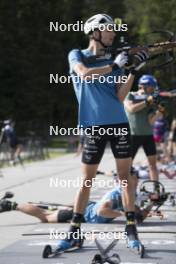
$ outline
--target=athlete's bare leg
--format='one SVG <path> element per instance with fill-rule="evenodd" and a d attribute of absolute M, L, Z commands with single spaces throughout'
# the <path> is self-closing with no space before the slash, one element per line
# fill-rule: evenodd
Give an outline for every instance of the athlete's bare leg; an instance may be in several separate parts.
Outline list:
<path fill-rule="evenodd" d="M 18 156 L 19 156 L 23 149 L 23 146 L 20 144 L 18 144 L 15 151 L 15 155 Z"/>
<path fill-rule="evenodd" d="M 135 192 L 134 185 L 132 179 L 132 177 L 130 177 L 130 172 L 131 168 L 132 160 L 131 158 L 128 158 L 124 159 L 116 159 L 116 165 L 120 181 L 127 180 L 127 186 L 125 187 L 123 187 L 125 185 L 122 185 L 123 194 L 123 204 L 125 211 L 134 211 L 135 209 L 134 202 L 135 204 Z"/>
<path fill-rule="evenodd" d="M 98 164 L 94 165 L 83 164 L 82 166 L 83 174 L 83 178 L 82 185 L 79 190 L 76 197 L 74 207 L 74 212 L 81 214 L 83 214 L 88 202 L 91 188 L 93 178 L 97 177 L 96 176 L 96 172 L 98 167 Z"/>
<path fill-rule="evenodd" d="M 151 179 L 152 180 L 158 181 L 159 179 L 157 167 L 156 165 L 157 159 L 156 155 L 151 155 L 153 156 L 147 156 L 148 161 L 149 165 L 150 180 Z"/>
<path fill-rule="evenodd" d="M 38 207 L 37 206 L 32 204 L 27 203 L 25 204 L 19 204 L 16 209 L 17 210 L 26 214 L 36 217 L 42 221 L 43 222 L 48 222 L 46 216 L 46 210 Z"/>

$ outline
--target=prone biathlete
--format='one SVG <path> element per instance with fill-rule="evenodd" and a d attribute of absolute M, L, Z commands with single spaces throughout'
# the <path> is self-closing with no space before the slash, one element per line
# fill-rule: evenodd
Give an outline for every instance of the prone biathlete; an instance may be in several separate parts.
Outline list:
<path fill-rule="evenodd" d="M 28 203 L 24 203 L 18 204 L 17 202 L 8 200 L 9 199 L 4 199 L 0 201 L 0 213 L 5 212 L 16 211 L 24 213 L 37 218 L 44 223 L 63 223 L 70 222 L 73 216 L 73 206 L 69 205 L 61 206 L 63 205 L 55 206 L 42 204 Z M 109 223 L 120 216 L 124 216 L 124 210 L 122 200 L 122 191 L 119 185 L 112 190 L 108 192 L 97 202 L 93 201 L 89 201 L 84 213 L 84 218 L 83 222 L 90 223 Z M 138 204 L 138 198 L 136 198 L 135 213 L 137 222 L 140 223 L 146 218 L 153 206 L 153 201 L 150 201 L 146 207 L 141 209 Z M 140 194 L 139 199 L 140 201 Z"/>

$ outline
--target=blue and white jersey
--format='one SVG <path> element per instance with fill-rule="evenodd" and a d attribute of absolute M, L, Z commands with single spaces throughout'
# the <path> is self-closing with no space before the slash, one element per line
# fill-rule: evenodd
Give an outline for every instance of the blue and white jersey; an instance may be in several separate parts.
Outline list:
<path fill-rule="evenodd" d="M 104 195 L 102 199 L 100 201 L 96 202 L 89 202 L 88 206 L 87 206 L 84 214 L 84 218 L 87 223 L 106 223 L 110 222 L 115 218 L 108 218 L 100 216 L 97 213 L 98 210 L 103 203 L 107 201 L 111 201 L 112 203 L 112 209 L 115 210 L 119 211 L 123 211 L 122 198 L 121 191 L 120 187 L 116 187 L 111 191 Z"/>
<path fill-rule="evenodd" d="M 124 108 L 123 103 L 120 102 L 117 97 L 117 82 L 119 81 L 118 77 L 122 76 L 123 73 L 121 69 L 115 70 L 107 74 L 102 75 L 103 79 L 93 78 L 93 80 L 84 80 L 77 76 L 73 69 L 76 64 L 82 62 L 89 68 L 105 66 L 113 63 L 113 59 L 107 59 L 89 64 L 85 64 L 83 58 L 87 58 L 93 55 L 91 51 L 87 49 L 83 50 L 75 49 L 69 53 L 68 57 L 70 69 L 70 72 L 72 79 L 76 96 L 79 104 L 79 126 L 85 127 L 103 125 L 107 125 L 124 123 L 128 122 Z"/>

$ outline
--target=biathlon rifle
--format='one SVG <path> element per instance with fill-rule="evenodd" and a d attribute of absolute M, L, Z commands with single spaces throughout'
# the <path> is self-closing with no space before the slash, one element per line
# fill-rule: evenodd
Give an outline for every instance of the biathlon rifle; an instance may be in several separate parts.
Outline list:
<path fill-rule="evenodd" d="M 158 104 L 159 103 L 165 99 L 167 99 L 176 98 L 176 89 L 172 89 L 174 90 L 162 91 L 157 91 L 155 92 L 151 95 L 143 94 L 145 95 L 139 95 L 134 93 L 134 97 L 135 101 L 141 101 L 146 100 L 148 96 L 152 96 L 154 100 L 154 103 Z"/>
<path fill-rule="evenodd" d="M 156 106 L 157 106 L 158 110 L 164 114 L 165 113 L 166 104 L 165 104 L 168 99 L 176 99 L 176 89 L 172 89 L 174 90 L 163 91 L 159 91 L 157 90 L 151 95 L 144 94 L 144 95 L 133 94 L 135 102 L 137 102 L 135 103 L 143 101 L 145 100 L 146 102 L 148 97 L 152 97 L 152 104 Z M 151 105 L 150 102 L 149 105 Z"/>
<path fill-rule="evenodd" d="M 122 45 L 123 46 L 117 48 L 113 47 L 108 47 L 101 50 L 104 51 L 104 55 L 95 55 L 91 56 L 88 58 L 86 58 L 86 62 L 91 63 L 92 63 L 104 60 L 110 58 L 114 58 L 120 53 L 124 51 L 128 53 L 131 62 L 126 67 L 127 69 L 133 67 L 135 64 L 135 59 L 134 55 L 139 52 L 144 51 L 145 51 L 149 54 L 149 58 L 145 61 L 151 61 L 161 56 L 165 58 L 163 63 L 162 63 L 152 66 L 152 68 L 157 67 L 161 67 L 166 65 L 172 62 L 174 62 L 175 58 L 174 53 L 174 49 L 176 48 L 176 44 L 175 37 L 174 33 L 170 31 L 157 30 L 150 33 L 148 34 L 162 33 L 160 34 L 166 35 L 168 36 L 167 41 L 152 43 L 154 44 L 138 45 L 129 45 L 125 43 L 120 45 Z"/>

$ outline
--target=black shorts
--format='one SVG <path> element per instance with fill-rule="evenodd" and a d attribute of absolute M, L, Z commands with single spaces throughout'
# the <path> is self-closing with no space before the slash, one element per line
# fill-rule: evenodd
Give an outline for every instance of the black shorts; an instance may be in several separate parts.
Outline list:
<path fill-rule="evenodd" d="M 89 128 L 90 135 L 86 134 L 86 129 L 84 131 L 85 138 L 84 139 L 84 143 L 82 157 L 82 162 L 86 164 L 99 164 L 103 155 L 107 142 L 110 142 L 111 149 L 115 158 L 120 159 L 128 158 L 131 157 L 130 131 L 129 124 L 127 123 L 121 123 L 123 124 L 108 125 L 92 127 L 87 128 L 88 130 Z M 93 128 L 96 128 L 96 131 L 93 132 Z"/>
<path fill-rule="evenodd" d="M 140 147 L 143 147 L 144 151 L 147 157 L 148 156 L 156 155 L 156 146 L 154 140 L 153 135 L 146 135 L 138 136 L 132 135 L 131 138 L 132 157 L 133 160 L 137 152 Z"/>
<path fill-rule="evenodd" d="M 9 144 L 11 145 L 9 146 L 13 149 L 17 149 L 15 148 L 17 147 L 19 143 L 18 140 L 11 140 Z"/>
<path fill-rule="evenodd" d="M 81 146 L 83 147 L 84 143 L 85 136 L 84 135 L 80 135 L 80 140 L 79 141 Z"/>
<path fill-rule="evenodd" d="M 57 218 L 57 222 L 60 223 L 62 222 L 63 223 L 67 222 L 71 220 L 73 215 L 73 209 L 60 209 L 58 212 Z"/>

